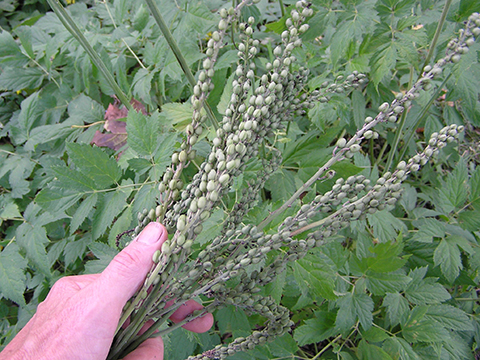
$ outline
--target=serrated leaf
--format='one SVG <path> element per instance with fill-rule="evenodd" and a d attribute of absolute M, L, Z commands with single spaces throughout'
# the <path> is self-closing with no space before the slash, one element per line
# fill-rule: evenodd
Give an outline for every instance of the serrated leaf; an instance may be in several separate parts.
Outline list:
<path fill-rule="evenodd" d="M 408 300 L 413 303 L 417 305 L 439 304 L 445 301 L 450 299 L 451 297 L 447 290 L 439 283 L 430 284 L 424 283 L 419 283 L 421 284 L 411 287 L 413 288 L 408 287 L 405 291 L 405 295 Z"/>
<path fill-rule="evenodd" d="M 415 352 L 409 343 L 408 343 L 403 339 L 399 337 L 391 337 L 386 339 L 382 347 L 387 353 L 395 359 L 402 360 L 422 360 Z"/>
<path fill-rule="evenodd" d="M 335 320 L 336 314 L 334 312 L 316 311 L 314 319 L 305 320 L 304 324 L 296 328 L 294 332 L 294 338 L 298 343 L 299 346 L 303 346 L 308 344 L 320 342 L 334 335 L 336 331 L 335 326 Z"/>
<path fill-rule="evenodd" d="M 177 140 L 177 136 L 170 133 L 166 133 L 160 135 L 157 140 L 158 147 L 156 152 L 154 154 L 154 165 L 150 171 L 150 175 L 151 179 L 156 181 L 160 179 L 160 178 L 166 170 L 167 166 L 171 164 L 171 156 L 175 150 L 174 146 Z"/>
<path fill-rule="evenodd" d="M 334 293 L 335 281 L 336 274 L 330 261 L 326 256 L 320 253 L 313 255 L 308 255 L 293 264 L 294 275 L 297 281 L 298 282 L 304 284 L 310 291 L 310 293 L 327 299 L 334 300 L 336 297 Z"/>
<path fill-rule="evenodd" d="M 219 309 L 221 310 L 216 311 L 215 317 L 218 327 L 220 334 L 233 333 L 237 331 L 250 331 L 250 327 L 248 319 L 243 310 L 230 305 Z"/>
<path fill-rule="evenodd" d="M 68 241 L 65 247 L 63 252 L 65 257 L 65 265 L 68 266 L 74 262 L 78 258 L 83 259 L 84 254 L 87 247 L 92 241 L 91 236 L 87 235 L 80 239 L 76 240 L 72 237 L 70 241 Z"/>
<path fill-rule="evenodd" d="M 434 237 L 438 237 L 441 238 L 445 236 L 445 223 L 433 218 L 425 218 L 413 223 L 416 228 L 417 226 L 418 230 L 411 239 L 420 242 L 432 243 Z"/>
<path fill-rule="evenodd" d="M 426 342 L 434 343 L 435 342 L 440 342 L 449 338 L 449 333 L 441 326 L 436 322 L 432 320 L 421 320 L 417 322 L 410 323 L 406 326 L 402 328 L 402 333 L 405 340 L 411 343 Z"/>
<path fill-rule="evenodd" d="M 104 234 L 107 228 L 112 224 L 115 217 L 123 210 L 126 205 L 126 199 L 128 198 L 129 192 L 125 192 L 120 189 L 113 192 L 108 193 L 104 196 L 99 199 L 97 207 L 95 212 L 93 216 L 92 229 L 92 235 L 94 241 L 99 237 Z"/>
<path fill-rule="evenodd" d="M 125 231 L 129 230 L 132 223 L 133 218 L 132 213 L 132 206 L 127 206 L 127 207 L 113 225 L 109 233 L 108 244 L 112 247 L 117 247 L 117 236 Z"/>
<path fill-rule="evenodd" d="M 439 187 L 437 191 L 437 198 L 435 202 L 437 205 L 447 213 L 463 206 L 467 198 L 468 190 L 467 182 L 468 176 L 468 172 L 464 161 L 459 161 L 454 170 L 448 174 L 446 181 L 442 182 L 442 186 Z"/>
<path fill-rule="evenodd" d="M 157 70 L 149 71 L 148 69 L 140 68 L 135 75 L 132 83 L 133 87 L 133 95 L 137 98 L 143 100 L 145 103 L 153 105 L 151 100 L 150 93 L 153 78 L 155 75 Z"/>
<path fill-rule="evenodd" d="M 140 155 L 147 156 L 152 156 L 157 148 L 158 144 L 157 141 L 159 126 L 159 114 L 156 112 L 150 116 L 144 115 L 142 112 L 130 111 L 127 117 L 127 132 L 128 136 L 127 141 L 128 145 Z"/>
<path fill-rule="evenodd" d="M 389 320 L 392 325 L 396 325 L 400 323 L 405 321 L 408 317 L 409 307 L 408 301 L 399 293 L 387 293 L 383 300 L 382 306 L 386 308 L 387 315 Z"/>
<path fill-rule="evenodd" d="M 101 149 L 88 144 L 74 143 L 67 143 L 67 153 L 71 159 L 80 170 L 82 172 L 96 183 L 98 189 L 104 189 L 115 183 L 120 179 L 122 172 L 116 161 Z"/>
<path fill-rule="evenodd" d="M 18 244 L 26 251 L 27 259 L 32 262 L 35 267 L 46 276 L 51 276 L 50 265 L 45 248 L 45 245 L 50 242 L 46 234 L 46 230 L 44 227 L 37 225 L 33 226 L 28 223 L 24 223 L 17 228 L 15 233 Z"/>
<path fill-rule="evenodd" d="M 445 304 L 441 304 L 443 305 L 430 306 L 427 311 L 425 318 L 434 320 L 440 324 L 444 327 L 456 331 L 472 331 L 474 330 L 467 314 L 462 310 L 453 306 Z"/>
<path fill-rule="evenodd" d="M 389 74 L 396 64 L 397 56 L 397 52 L 395 44 L 392 42 L 383 46 L 375 53 L 373 55 L 370 60 L 371 72 L 371 79 L 377 88 L 380 82 Z"/>
<path fill-rule="evenodd" d="M 339 308 L 336 319 L 336 324 L 342 332 L 351 328 L 355 323 L 357 317 L 361 324 L 363 329 L 367 330 L 371 327 L 373 320 L 372 312 L 374 308 L 373 300 L 366 294 L 348 293 L 347 295 L 343 296 L 336 301 Z"/>
<path fill-rule="evenodd" d="M 380 273 L 369 271 L 367 274 L 367 287 L 374 295 L 383 296 L 387 292 L 402 291 L 411 280 L 409 277 L 401 273 Z"/>
<path fill-rule="evenodd" d="M 25 306 L 25 300 L 23 296 L 26 280 L 25 269 L 27 265 L 27 262 L 19 253 L 18 247 L 14 242 L 3 249 L 0 253 L 0 295 L 11 300 L 21 306 Z"/>
<path fill-rule="evenodd" d="M 370 224 L 373 228 L 373 233 L 376 238 L 381 242 L 385 242 L 394 240 L 397 236 L 399 231 L 407 232 L 406 225 L 400 220 L 392 215 L 389 211 L 384 210 L 382 211 L 378 211 L 374 214 L 368 214 L 367 217 Z"/>
<path fill-rule="evenodd" d="M 81 94 L 71 101 L 68 105 L 68 112 L 71 118 L 81 120 L 82 123 L 92 123 L 104 120 L 105 110 L 102 105 L 95 101 L 91 98 L 83 94 Z"/>
<path fill-rule="evenodd" d="M 383 349 L 375 345 L 374 345 L 367 343 L 363 338 L 358 345 L 357 352 L 360 360 L 373 360 L 371 359 L 380 360 L 393 360 Z"/>
<path fill-rule="evenodd" d="M 448 281 L 452 283 L 459 275 L 460 271 L 463 267 L 461 259 L 461 253 L 457 245 L 454 241 L 448 240 L 452 237 L 448 237 L 441 240 L 439 244 L 434 253 L 434 262 L 435 266 L 440 266 L 442 273 Z"/>
<path fill-rule="evenodd" d="M 45 210 L 49 211 L 51 213 L 62 212 L 66 210 L 72 206 L 80 200 L 84 194 L 84 193 L 69 189 L 55 187 L 45 188 L 38 193 L 35 199 L 35 201 L 39 206 Z"/>
<path fill-rule="evenodd" d="M 40 69 L 36 67 L 32 68 L 22 68 L 6 67 L 0 75 L 0 89 L 2 90 L 19 91 L 25 89 L 37 89 L 42 83 L 45 76 L 44 72 Z"/>
<path fill-rule="evenodd" d="M 57 181 L 53 186 L 60 186 L 66 189 L 76 190 L 79 192 L 84 192 L 89 191 L 96 190 L 97 186 L 93 179 L 87 176 L 82 172 L 75 169 L 70 169 L 65 166 L 61 166 L 53 165 L 50 169 L 55 176 Z"/>
<path fill-rule="evenodd" d="M 219 114 L 224 115 L 227 108 L 228 108 L 233 91 L 232 83 L 235 76 L 233 72 L 227 80 L 226 79 L 225 87 L 224 85 L 222 96 L 221 94 L 220 100 L 217 106 L 217 110 Z"/>
<path fill-rule="evenodd" d="M 99 260 L 92 260 L 87 262 L 85 266 L 85 274 L 94 274 L 101 273 L 108 265 L 116 255 L 117 255 L 118 251 L 107 245 L 103 243 L 99 242 L 94 242 L 87 246 Z"/>
<path fill-rule="evenodd" d="M 84 221 L 90 213 L 96 204 L 98 197 L 97 193 L 93 193 L 86 197 L 82 202 L 76 211 L 72 218 L 70 225 L 70 234 L 74 233 Z"/>

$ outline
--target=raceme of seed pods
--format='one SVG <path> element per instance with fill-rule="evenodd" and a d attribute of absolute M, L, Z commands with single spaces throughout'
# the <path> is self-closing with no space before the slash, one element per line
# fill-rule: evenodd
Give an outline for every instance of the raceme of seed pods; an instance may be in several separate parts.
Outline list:
<path fill-rule="evenodd" d="M 457 62 L 474 42 L 474 36 L 480 36 L 480 16 L 476 12 L 470 16 L 459 36 L 449 43 L 445 56 L 432 66 L 425 66 L 421 78 L 406 92 L 391 102 L 382 104 L 376 117 L 367 117 L 363 126 L 349 139 L 339 138 L 330 159 L 287 201 L 256 226 L 242 224 L 244 217 L 255 205 L 258 194 L 270 176 L 281 164 L 281 152 L 273 146 L 275 131 L 284 129 L 295 114 L 301 114 L 318 102 L 327 102 L 333 93 L 348 92 L 366 83 L 365 75 L 355 72 L 345 77 L 340 76 L 332 83 L 325 82 L 318 90 L 309 91 L 305 88 L 309 70 L 294 65 L 297 59 L 291 53 L 303 44 L 299 36 L 309 28 L 303 21 L 314 13 L 306 1 L 298 1 L 286 22 L 287 29 L 281 35 L 282 43 L 273 49 L 274 60 L 266 64 L 267 73 L 257 77 L 254 59 L 258 52 L 259 42 L 253 38 L 253 17 L 238 25 L 239 11 L 250 2 L 245 0 L 234 8 L 220 10 L 221 20 L 208 42 L 206 52 L 191 99 L 193 107 L 192 123 L 187 126 L 181 149 L 173 154 L 171 163 L 158 186 L 159 193 L 157 206 L 138 215 L 139 224 L 134 231 L 137 235 L 150 221 L 159 221 L 165 224 L 171 236 L 153 258 L 155 264 L 142 287 L 126 305 L 108 360 L 115 360 L 125 356 L 148 337 L 163 335 L 184 324 L 226 305 L 233 305 L 249 314 L 260 314 L 267 319 L 262 328 L 245 338 L 240 338 L 188 359 L 223 359 L 239 351 L 244 351 L 274 339 L 289 330 L 292 325 L 288 310 L 269 297 L 259 296 L 260 288 L 274 280 L 285 268 L 288 262 L 300 259 L 311 249 L 322 245 L 333 235 L 354 221 L 380 210 L 392 208 L 402 194 L 402 183 L 410 173 L 418 171 L 448 143 L 456 141 L 464 126 L 451 125 L 432 135 L 425 148 L 407 161 L 401 161 L 394 171 L 385 173 L 373 184 L 361 174 L 337 180 L 330 191 L 315 196 L 313 201 L 302 205 L 295 215 L 284 218 L 276 229 L 265 229 L 273 220 L 282 216 L 318 179 L 334 177 L 331 165 L 360 151 L 362 140 L 379 138 L 373 127 L 382 122 L 395 122 L 422 90 L 426 90 L 447 64 Z M 181 173 L 196 156 L 194 147 L 206 127 L 207 117 L 203 108 L 213 85 L 214 66 L 228 29 L 233 26 L 239 28 L 241 41 L 237 46 L 239 59 L 232 85 L 232 95 L 211 143 L 211 151 L 189 184 L 182 184 Z M 227 194 L 235 179 L 253 162 L 262 164 L 255 181 L 250 180 L 224 221 L 222 233 L 205 244 L 200 252 L 192 253 L 192 245 L 203 229 L 203 224 Z M 181 322 L 155 333 L 181 305 L 200 295 L 205 295 L 211 300 L 202 310 L 198 310 Z M 140 337 L 136 334 L 150 318 L 156 323 Z M 128 317 L 131 323 L 125 328 L 120 327 Z M 321 220 L 313 220 L 323 213 Z"/>

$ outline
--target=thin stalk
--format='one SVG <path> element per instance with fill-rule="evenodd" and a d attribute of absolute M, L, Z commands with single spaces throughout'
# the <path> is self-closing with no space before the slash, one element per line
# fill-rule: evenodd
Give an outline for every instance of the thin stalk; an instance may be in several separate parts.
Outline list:
<path fill-rule="evenodd" d="M 412 127 L 410 131 L 410 133 L 406 141 L 401 153 L 399 157 L 400 160 L 404 157 L 408 147 L 408 144 L 414 136 L 415 130 L 421 121 L 425 118 L 427 114 L 429 109 L 433 103 L 438 97 L 445 85 L 452 75 L 452 73 L 450 73 L 444 80 L 442 83 L 434 93 L 430 99 L 428 103 L 423 109 L 421 113 L 418 117 L 415 123 Z"/>
<path fill-rule="evenodd" d="M 192 88 L 196 85 L 196 81 L 179 47 L 163 18 L 157 6 L 153 0 L 145 0 L 154 18 L 162 33 L 174 54 L 187 79 L 190 84 Z M 212 124 L 215 128 L 219 127 L 217 120 L 214 115 L 208 103 L 205 102 L 204 108 Z"/>
<path fill-rule="evenodd" d="M 397 152 L 397 148 L 400 141 L 400 137 L 402 136 L 403 129 L 405 125 L 407 114 L 408 112 L 406 108 L 405 110 L 402 114 L 401 119 L 399 125 L 396 130 L 394 141 L 389 153 L 386 165 L 385 166 L 385 171 L 389 171 L 393 161 L 394 156 Z M 408 86 L 409 90 L 412 86 L 413 80 L 413 67 L 410 67 L 410 73 Z"/>
<path fill-rule="evenodd" d="M 427 65 L 428 65 L 432 57 L 442 29 L 446 19 L 447 14 L 449 10 L 452 0 L 446 0 L 444 8 L 442 12 L 441 17 L 437 25 L 437 27 L 433 38 L 423 65 L 422 69 Z"/>
<path fill-rule="evenodd" d="M 75 23 L 61 4 L 59 0 L 47 0 L 47 1 L 52 9 L 65 27 L 80 44 L 88 54 L 91 60 L 104 76 L 106 80 L 113 90 L 117 97 L 128 110 L 133 110 L 133 107 L 130 103 L 126 95 L 116 82 L 112 74 L 108 70 L 106 66 Z"/>
<path fill-rule="evenodd" d="M 279 0 L 279 3 L 282 17 L 284 17 L 286 13 L 285 10 L 284 3 L 283 5 L 283 0 Z"/>

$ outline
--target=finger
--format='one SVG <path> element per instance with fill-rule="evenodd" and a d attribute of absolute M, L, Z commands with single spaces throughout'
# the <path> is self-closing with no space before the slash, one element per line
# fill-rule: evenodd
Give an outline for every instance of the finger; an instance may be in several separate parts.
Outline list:
<path fill-rule="evenodd" d="M 141 232 L 137 238 L 133 241 L 115 257 L 103 272 L 96 282 L 98 290 L 102 293 L 104 301 L 121 309 L 129 298 L 131 298 L 144 282 L 146 276 L 153 264 L 152 258 L 154 253 L 161 248 L 161 246 L 167 238 L 167 231 L 160 223 L 152 222 Z"/>
<path fill-rule="evenodd" d="M 141 344 L 140 344 L 138 348 L 126 356 L 123 360 L 151 360 L 149 359 L 163 360 L 164 346 L 161 337 L 157 337 L 155 338 L 150 338 L 146 340 Z"/>
<path fill-rule="evenodd" d="M 184 328 L 187 330 L 198 333 L 202 333 L 208 331 L 212 327 L 214 319 L 212 314 L 208 313 L 207 314 L 188 323 L 182 326 Z M 177 323 L 183 320 L 194 311 L 203 309 L 203 306 L 197 302 L 193 300 L 189 300 L 184 305 L 180 306 L 170 318 L 173 321 Z"/>

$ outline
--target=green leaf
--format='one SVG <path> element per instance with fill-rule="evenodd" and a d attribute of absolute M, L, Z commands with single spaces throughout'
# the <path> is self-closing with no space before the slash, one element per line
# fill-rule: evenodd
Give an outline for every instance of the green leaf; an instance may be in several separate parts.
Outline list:
<path fill-rule="evenodd" d="M 220 100 L 217 106 L 217 110 L 219 114 L 224 115 L 230 103 L 230 100 L 233 92 L 233 88 L 232 85 L 235 75 L 233 72 L 228 79 L 226 81 L 223 92 L 220 98 Z"/>
<path fill-rule="evenodd" d="M 219 331 L 223 335 L 227 333 L 234 333 L 237 331 L 250 331 L 250 327 L 248 319 L 243 310 L 242 310 L 231 305 L 229 305 L 217 311 L 214 316 L 216 320 Z"/>
<path fill-rule="evenodd" d="M 68 168 L 65 166 L 59 166 L 55 165 L 50 168 L 56 179 L 55 186 L 61 186 L 62 188 L 80 191 L 83 192 L 89 191 L 96 190 L 97 186 L 94 180 L 84 174 L 84 172 L 73 169 Z"/>
<path fill-rule="evenodd" d="M 425 218 L 413 223 L 414 226 L 418 228 L 418 231 L 413 235 L 412 240 L 420 242 L 431 243 L 434 237 L 444 238 L 445 234 L 445 223 L 433 218 Z"/>
<path fill-rule="evenodd" d="M 108 243 L 112 248 L 117 247 L 116 240 L 117 242 L 117 236 L 127 230 L 129 230 L 132 223 L 133 218 L 132 213 L 132 206 L 127 206 L 127 207 L 113 225 L 109 233 Z"/>
<path fill-rule="evenodd" d="M 384 242 L 391 241 L 396 238 L 399 231 L 407 232 L 407 228 L 405 224 L 400 220 L 395 217 L 387 210 L 377 211 L 376 213 L 367 215 L 368 220 L 370 224 L 373 228 L 373 234 L 380 242 Z"/>
<path fill-rule="evenodd" d="M 444 327 L 456 331 L 474 331 L 473 327 L 467 314 L 462 310 L 453 306 L 445 304 L 441 304 L 443 305 L 430 306 L 427 311 L 425 318 L 433 320 L 440 324 Z"/>
<path fill-rule="evenodd" d="M 169 133 L 165 133 L 160 135 L 157 139 L 158 146 L 157 150 L 154 154 L 154 165 L 150 172 L 150 176 L 153 180 L 158 181 L 165 171 L 167 167 L 171 164 L 171 157 L 176 148 L 174 146 L 177 141 L 177 136 Z"/>
<path fill-rule="evenodd" d="M 387 354 L 383 349 L 375 345 L 369 344 L 363 339 L 362 339 L 359 344 L 357 351 L 360 360 L 373 360 L 371 359 L 380 360 L 392 360 L 394 359 Z"/>
<path fill-rule="evenodd" d="M 37 120 L 43 113 L 43 109 L 40 109 L 39 102 L 40 104 L 39 96 L 39 92 L 35 92 L 26 99 L 22 101 L 20 114 L 18 118 L 18 123 L 12 127 L 12 134 L 16 143 L 21 144 L 27 140 L 30 136 L 30 132 L 34 124 Z"/>
<path fill-rule="evenodd" d="M 435 321 L 431 320 L 421 320 L 419 321 L 410 323 L 406 326 L 402 328 L 402 332 L 403 336 L 407 342 L 413 343 L 424 342 L 432 342 L 430 343 L 440 342 L 449 338 L 449 333 L 441 326 Z"/>
<path fill-rule="evenodd" d="M 410 344 L 403 339 L 399 337 L 391 337 L 386 339 L 382 347 L 387 353 L 395 359 L 402 360 L 422 360 L 415 352 L 412 348 Z"/>
<path fill-rule="evenodd" d="M 123 210 L 126 205 L 126 200 L 130 192 L 131 191 L 124 191 L 121 189 L 108 193 L 99 199 L 97 207 L 93 217 L 92 230 L 92 236 L 94 241 L 99 237 L 104 234 L 107 228 L 112 224 L 115 217 Z"/>
<path fill-rule="evenodd" d="M 367 280 L 367 287 L 374 295 L 383 296 L 387 292 L 402 291 L 411 280 L 412 279 L 402 273 L 380 273 L 369 271 L 366 278 Z"/>
<path fill-rule="evenodd" d="M 46 234 L 46 229 L 39 225 L 32 226 L 30 223 L 24 223 L 17 228 L 15 233 L 18 244 L 26 251 L 27 259 L 33 263 L 36 268 L 46 276 L 51 276 L 50 265 L 45 248 L 45 245 L 50 242 Z"/>
<path fill-rule="evenodd" d="M 465 161 L 459 161 L 454 170 L 448 174 L 446 181 L 442 181 L 442 186 L 439 187 L 437 192 L 438 196 L 436 203 L 439 206 L 447 213 L 454 211 L 457 208 L 463 207 L 464 204 L 467 198 L 468 191 L 467 181 L 468 177 L 468 173 Z"/>
<path fill-rule="evenodd" d="M 355 124 L 357 128 L 362 128 L 360 127 L 364 126 L 365 120 L 365 113 L 366 103 L 365 98 L 360 90 L 356 90 L 352 92 L 352 104 L 354 120 Z"/>
<path fill-rule="evenodd" d="M 18 91 L 26 89 L 37 89 L 42 84 L 45 74 L 41 69 L 37 68 L 22 68 L 6 67 L 0 75 L 0 89 L 3 90 Z"/>
<path fill-rule="evenodd" d="M 339 307 L 336 320 L 336 326 L 343 332 L 351 328 L 355 323 L 357 316 L 363 329 L 367 330 L 372 326 L 373 318 L 372 311 L 373 313 L 374 305 L 373 300 L 366 294 L 348 293 L 348 294 L 338 299 L 337 304 Z"/>
<path fill-rule="evenodd" d="M 461 259 L 461 253 L 455 241 L 451 241 L 454 236 L 450 236 L 446 238 L 441 240 L 439 245 L 436 249 L 434 253 L 434 260 L 435 266 L 440 266 L 442 273 L 451 284 L 458 276 L 460 272 L 463 267 Z"/>
<path fill-rule="evenodd" d="M 92 123 L 104 120 L 105 110 L 102 105 L 95 101 L 91 98 L 81 93 L 77 98 L 73 99 L 68 105 L 68 113 L 71 119 L 76 119 L 80 120 L 82 124 L 85 123 L 91 124 Z"/>
<path fill-rule="evenodd" d="M 431 278 L 426 278 L 428 279 L 417 281 L 412 281 L 411 285 L 407 287 L 405 291 L 405 295 L 408 300 L 413 303 L 417 305 L 426 305 L 433 304 L 431 305 L 439 304 L 451 298 L 450 294 L 448 292 L 441 284 L 437 283 L 431 283 L 431 281 L 427 282 L 426 280 L 431 280 Z M 411 272 L 410 272 L 409 276 L 415 279 L 415 275 Z"/>
<path fill-rule="evenodd" d="M 408 302 L 400 293 L 387 293 L 383 300 L 382 306 L 386 308 L 386 312 L 389 320 L 392 325 L 396 325 L 407 320 L 409 311 L 409 307 Z"/>
<path fill-rule="evenodd" d="M 101 273 L 108 265 L 116 255 L 117 255 L 118 251 L 109 246 L 104 243 L 98 242 L 92 242 L 88 247 L 99 260 L 92 260 L 87 262 L 85 266 L 85 274 L 94 274 Z"/>
<path fill-rule="evenodd" d="M 403 243 L 399 240 L 397 241 L 393 241 L 386 243 L 377 243 L 374 247 L 369 249 L 370 252 L 376 256 L 366 258 L 368 269 L 377 272 L 382 273 L 395 271 L 401 268 L 406 263 L 407 259 L 398 258 L 403 249 Z"/>
<path fill-rule="evenodd" d="M 193 108 L 190 102 L 186 102 L 182 104 L 180 103 L 168 103 L 162 106 L 162 111 L 161 115 L 165 116 L 165 121 L 172 126 L 177 125 L 176 128 L 179 130 L 183 130 L 192 120 Z"/>
<path fill-rule="evenodd" d="M 22 219 L 19 209 L 17 205 L 11 197 L 6 197 L 8 196 L 1 195 L 0 198 L 0 226 L 4 220 L 17 220 Z"/>
<path fill-rule="evenodd" d="M 297 261 L 293 264 L 294 274 L 297 281 L 307 286 L 312 294 L 331 300 L 337 299 L 334 293 L 335 281 L 336 275 L 331 262 L 324 254 L 317 252 L 315 255 L 311 254 L 306 255 L 304 258 Z"/>
<path fill-rule="evenodd" d="M 117 183 L 121 176 L 122 172 L 116 161 L 101 149 L 88 144 L 72 143 L 67 143 L 67 153 L 71 159 L 80 170 L 82 172 L 96 183 L 98 189 L 102 189 L 107 188 L 111 185 Z"/>
<path fill-rule="evenodd" d="M 22 307 L 26 305 L 23 295 L 25 288 L 26 280 L 25 269 L 27 266 L 27 262 L 19 253 L 18 247 L 14 242 L 3 249 L 0 253 L 0 295 L 15 302 Z"/>
<path fill-rule="evenodd" d="M 84 221 L 91 212 L 97 202 L 98 197 L 97 193 L 93 193 L 86 197 L 82 202 L 76 211 L 72 218 L 70 225 L 70 234 L 74 233 Z"/>
<path fill-rule="evenodd" d="M 65 262 L 66 266 L 71 264 L 78 258 L 83 259 L 85 251 L 87 247 L 92 241 L 91 236 L 87 235 L 80 239 L 76 240 L 72 236 L 71 240 L 66 245 L 64 251 L 65 258 Z"/>
<path fill-rule="evenodd" d="M 47 211 L 51 213 L 62 212 L 66 210 L 78 202 L 82 197 L 84 193 L 78 191 L 52 186 L 52 187 L 43 189 L 36 195 L 35 201 L 40 207 Z"/>
<path fill-rule="evenodd" d="M 149 71 L 148 69 L 140 68 L 135 75 L 132 83 L 133 87 L 133 95 L 137 98 L 143 100 L 143 102 L 148 104 L 153 105 L 150 94 L 152 83 L 153 78 L 155 75 L 157 70 Z"/>
<path fill-rule="evenodd" d="M 378 51 L 374 53 L 370 60 L 371 72 L 371 78 L 376 87 L 378 87 L 378 84 L 386 77 L 390 74 L 391 70 L 395 68 L 397 57 L 397 50 L 395 45 L 392 41 L 392 43 L 388 43 L 381 47 Z"/>
<path fill-rule="evenodd" d="M 296 328 L 294 332 L 294 338 L 298 343 L 299 346 L 302 346 L 313 343 L 317 343 L 334 336 L 336 331 L 335 326 L 335 312 L 320 311 L 316 311 L 313 319 L 304 320 L 304 324 Z"/>
<path fill-rule="evenodd" d="M 156 112 L 150 116 L 144 115 L 142 112 L 130 111 L 127 117 L 127 127 L 126 127 L 128 136 L 127 141 L 128 145 L 140 155 L 147 156 L 153 156 L 154 153 L 158 146 L 157 139 L 159 131 L 159 114 Z"/>

